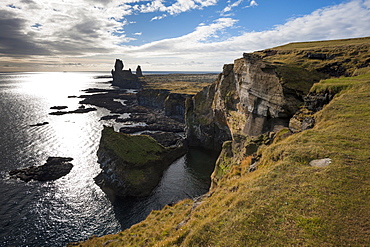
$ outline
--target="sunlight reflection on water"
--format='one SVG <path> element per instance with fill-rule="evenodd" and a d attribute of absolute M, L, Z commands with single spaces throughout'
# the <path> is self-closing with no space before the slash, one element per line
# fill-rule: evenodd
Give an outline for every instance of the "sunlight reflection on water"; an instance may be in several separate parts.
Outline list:
<path fill-rule="evenodd" d="M 67 110 L 78 109 L 80 98 L 67 98 L 73 95 L 78 96 L 84 93 L 80 90 L 95 87 L 110 89 L 105 79 L 93 79 L 93 73 L 27 73 L 4 75 L 0 73 L 0 151 L 4 153 L 0 157 L 0 167 L 2 175 L 13 169 L 44 164 L 49 156 L 71 157 L 74 166 L 69 174 L 55 181 L 43 182 L 32 181 L 28 183 L 15 180 L 0 179 L 0 194 L 4 197 L 0 204 L 0 230 L 0 246 L 62 246 L 69 242 L 80 241 L 92 235 L 102 235 L 114 233 L 144 219 L 152 209 L 159 209 L 165 205 L 187 197 L 197 196 L 207 191 L 209 184 L 209 176 L 214 164 L 211 158 L 194 151 L 179 159 L 166 171 L 160 184 L 149 198 L 133 199 L 124 198 L 112 204 L 93 180 L 100 170 L 96 154 L 103 124 L 114 124 L 117 131 L 124 123 L 118 124 L 113 121 L 100 121 L 101 117 L 110 114 L 107 110 L 99 108 L 95 111 L 83 114 L 49 115 L 51 106 L 68 106 Z M 47 125 L 33 127 L 29 125 L 48 121 Z M 120 117 L 128 117 L 127 113 Z"/>

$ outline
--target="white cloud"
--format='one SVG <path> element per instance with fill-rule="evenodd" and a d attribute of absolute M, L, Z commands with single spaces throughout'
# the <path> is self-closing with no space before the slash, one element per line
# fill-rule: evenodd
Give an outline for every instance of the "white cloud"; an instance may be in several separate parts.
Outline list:
<path fill-rule="evenodd" d="M 258 6 L 258 4 L 255 0 L 251 0 L 250 3 L 251 4 L 247 7 L 251 7 Z"/>
<path fill-rule="evenodd" d="M 29 1 L 16 0 L 12 1 L 5 0 L 5 3 L 0 4 L 0 21 L 4 24 L 0 27 L 2 34 L 0 40 L 4 47 L 4 42 L 7 42 L 5 48 L 0 53 L 7 54 L 6 47 L 10 48 L 19 45 L 22 49 L 11 49 L 8 53 L 16 52 L 20 54 L 25 53 L 25 54 L 43 55 L 47 54 L 54 55 L 68 55 L 91 54 L 107 52 L 118 44 L 131 39 L 125 36 L 122 27 L 125 23 L 120 22 L 115 19 L 122 19 L 122 14 L 126 14 L 130 12 L 127 5 L 122 4 L 115 9 L 109 9 L 97 7 L 93 5 L 89 5 L 81 1 L 64 0 L 63 2 L 57 0 L 43 1 L 39 0 Z M 13 23 L 16 21 L 17 25 L 9 28 L 13 31 L 4 33 L 8 23 Z M 10 3 L 16 8 L 7 7 Z M 115 33 L 120 34 L 121 37 L 114 35 Z M 36 51 L 33 47 L 37 47 Z"/>
<path fill-rule="evenodd" d="M 133 35 L 137 36 L 141 36 L 142 34 L 142 32 L 136 32 L 138 33 L 134 33 Z"/>
<path fill-rule="evenodd" d="M 244 0 L 239 0 L 235 2 L 231 4 L 230 4 L 224 8 L 221 12 L 221 15 L 225 15 L 226 12 L 229 12 L 234 8 L 240 5 L 243 1 Z"/>
<path fill-rule="evenodd" d="M 139 5 L 134 6 L 134 10 L 135 9 L 142 13 L 158 12 L 166 12 L 170 14 L 170 15 L 174 15 L 194 9 L 201 9 L 204 7 L 206 7 L 214 5 L 217 3 L 217 0 L 178 0 L 174 3 L 168 6 L 164 5 L 165 0 L 153 0 L 145 4 Z"/>
<path fill-rule="evenodd" d="M 163 57 L 176 57 L 180 59 L 199 61 L 207 61 L 211 64 L 219 63 L 220 68 L 223 63 L 228 63 L 241 56 L 243 52 L 251 52 L 257 50 L 269 48 L 291 42 L 335 39 L 370 36 L 370 9 L 367 7 L 370 0 L 364 1 L 355 0 L 346 3 L 326 8 L 320 9 L 308 15 L 291 20 L 270 30 L 259 32 L 249 32 L 218 42 L 208 42 L 209 38 L 215 35 L 219 31 L 233 26 L 236 20 L 229 18 L 221 18 L 209 25 L 199 25 L 194 32 L 188 34 L 180 37 L 158 41 L 136 47 L 123 47 L 124 54 L 130 51 L 131 56 L 148 57 L 158 58 L 158 62 Z"/>
<path fill-rule="evenodd" d="M 164 15 L 158 16 L 153 17 L 150 21 L 159 20 L 160 20 L 164 18 L 168 16 L 166 14 L 162 14 Z"/>
<path fill-rule="evenodd" d="M 141 53 L 149 55 L 151 54 L 156 56 L 159 54 L 165 55 L 170 53 L 177 54 L 186 53 L 189 55 L 195 55 L 196 50 L 202 47 L 204 42 L 206 43 L 208 38 L 215 36 L 217 32 L 229 27 L 233 26 L 236 20 L 229 18 L 219 18 L 213 23 L 209 25 L 199 25 L 194 32 L 188 34 L 180 37 L 175 38 L 156 41 L 151 43 L 136 47 L 132 46 L 123 47 L 123 53 L 127 53 L 129 51 L 132 53 Z"/>
<path fill-rule="evenodd" d="M 66 0 L 62 2 L 58 0 L 2 0 L 0 7 L 0 62 L 4 63 L 10 61 L 20 64 L 24 63 L 26 56 L 32 57 L 33 61 L 39 59 L 40 63 L 48 56 L 50 60 L 63 62 L 68 58 L 68 63 L 78 62 L 78 57 L 90 55 L 105 54 L 104 64 L 109 63 L 108 54 L 125 54 L 124 59 L 133 64 L 138 63 L 144 59 L 149 60 L 155 70 L 155 64 L 181 64 L 181 66 L 196 64 L 195 69 L 222 68 L 222 64 L 231 62 L 243 53 L 272 47 L 290 42 L 346 38 L 366 36 L 370 36 L 370 0 L 354 0 L 330 7 L 320 9 L 308 15 L 290 20 L 283 25 L 276 26 L 269 30 L 258 32 L 247 32 L 237 36 L 229 37 L 224 34 L 229 28 L 233 28 L 237 20 L 232 18 L 220 18 L 209 24 L 202 23 L 192 32 L 179 37 L 152 42 L 139 46 L 125 45 L 126 42 L 134 39 L 126 36 L 124 26 L 135 21 L 128 22 L 124 19 L 126 15 L 136 14 L 141 11 L 152 12 L 162 12 L 154 20 L 193 9 L 198 9 L 216 4 L 218 0 L 180 0 L 168 6 L 161 0 L 154 0 L 144 5 L 138 0 Z M 229 2 L 230 10 L 234 7 L 240 6 L 241 0 Z M 257 6 L 257 1 L 251 0 L 248 6 Z M 139 31 L 132 35 L 139 36 Z"/>

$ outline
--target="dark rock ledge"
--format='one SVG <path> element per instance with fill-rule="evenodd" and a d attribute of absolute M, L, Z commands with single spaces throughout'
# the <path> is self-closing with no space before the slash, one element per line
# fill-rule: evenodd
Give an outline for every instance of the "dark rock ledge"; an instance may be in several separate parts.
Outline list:
<path fill-rule="evenodd" d="M 36 127 L 46 125 L 50 123 L 48 122 L 44 121 L 46 122 L 35 123 L 37 124 L 31 124 L 30 127 Z"/>
<path fill-rule="evenodd" d="M 75 113 L 78 114 L 83 113 L 87 113 L 91 111 L 95 111 L 98 109 L 91 107 L 87 108 L 83 107 L 79 107 L 78 109 L 71 111 L 58 111 L 49 113 L 49 115 L 60 115 L 71 114 Z"/>
<path fill-rule="evenodd" d="M 28 182 L 33 179 L 33 180 L 44 181 L 50 181 L 58 179 L 68 174 L 73 167 L 73 166 L 70 162 L 74 158 L 58 157 L 49 157 L 44 165 L 40 166 L 32 166 L 24 168 L 13 170 L 9 172 L 10 177 L 16 179 L 18 178 L 26 182 Z"/>

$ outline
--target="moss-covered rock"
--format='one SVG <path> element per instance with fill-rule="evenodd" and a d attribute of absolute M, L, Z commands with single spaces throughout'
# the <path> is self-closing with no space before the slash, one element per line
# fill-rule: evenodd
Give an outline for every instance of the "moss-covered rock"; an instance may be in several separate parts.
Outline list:
<path fill-rule="evenodd" d="M 149 195 L 159 182 L 163 172 L 170 164 L 186 152 L 186 147 L 182 144 L 171 147 L 165 147 L 157 143 L 152 137 L 144 135 L 138 135 L 134 136 L 122 133 L 116 132 L 110 127 L 104 127 L 98 151 L 98 160 L 103 171 L 94 179 L 100 187 L 110 195 L 121 196 L 130 196 L 139 197 Z"/>

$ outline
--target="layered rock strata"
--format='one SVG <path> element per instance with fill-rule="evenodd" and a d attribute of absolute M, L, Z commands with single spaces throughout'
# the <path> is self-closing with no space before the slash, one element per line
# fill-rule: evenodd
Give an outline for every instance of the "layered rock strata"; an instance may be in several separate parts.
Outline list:
<path fill-rule="evenodd" d="M 283 83 L 281 77 L 279 67 L 264 62 L 260 56 L 255 54 L 244 54 L 243 58 L 235 60 L 235 64 L 229 64 L 224 66 L 223 71 L 215 83 L 205 88 L 191 99 L 187 101 L 186 122 L 188 127 L 187 131 L 187 135 L 190 145 L 206 147 L 220 150 L 224 141 L 234 139 L 236 135 L 249 136 L 258 136 L 265 133 L 278 131 L 278 130 L 288 126 L 289 120 L 299 108 L 303 101 L 304 92 L 293 90 Z"/>

